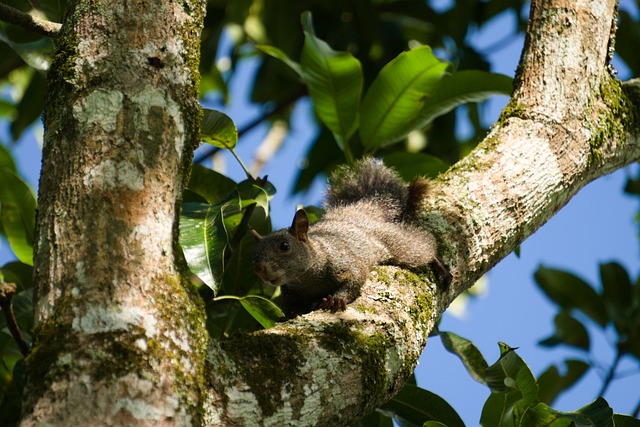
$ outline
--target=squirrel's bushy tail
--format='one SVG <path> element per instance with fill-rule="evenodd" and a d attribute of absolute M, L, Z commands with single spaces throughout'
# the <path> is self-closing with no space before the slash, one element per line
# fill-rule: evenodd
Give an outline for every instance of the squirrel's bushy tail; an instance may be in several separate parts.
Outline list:
<path fill-rule="evenodd" d="M 372 157 L 365 157 L 355 163 L 352 167 L 346 166 L 339 167 L 331 176 L 329 180 L 330 186 L 327 193 L 326 202 L 327 207 L 334 207 L 353 204 L 363 200 L 370 201 L 384 208 L 391 219 L 398 221 L 410 221 L 415 218 L 416 211 L 427 189 L 427 181 L 423 179 L 416 179 L 409 184 L 405 183 L 395 171 L 389 168 L 379 161 Z"/>

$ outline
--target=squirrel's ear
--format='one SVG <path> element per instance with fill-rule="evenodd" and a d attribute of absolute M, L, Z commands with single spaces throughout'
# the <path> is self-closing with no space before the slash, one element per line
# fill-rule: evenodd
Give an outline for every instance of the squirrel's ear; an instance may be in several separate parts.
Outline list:
<path fill-rule="evenodd" d="M 308 217 L 306 213 L 303 209 L 299 209 L 296 213 L 293 220 L 291 227 L 289 231 L 297 240 L 307 242 L 307 233 L 309 226 L 309 222 Z"/>
<path fill-rule="evenodd" d="M 253 236 L 256 241 L 256 242 L 260 242 L 263 238 L 255 229 L 251 229 L 250 232 L 252 236 Z"/>

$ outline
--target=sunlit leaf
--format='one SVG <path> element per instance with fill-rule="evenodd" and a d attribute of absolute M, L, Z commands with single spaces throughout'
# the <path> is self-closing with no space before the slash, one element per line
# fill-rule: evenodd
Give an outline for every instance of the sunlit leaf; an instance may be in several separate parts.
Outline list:
<path fill-rule="evenodd" d="M 485 426 L 509 426 L 516 425 L 526 410 L 538 404 L 538 388 L 534 377 L 529 368 L 513 349 L 503 344 L 501 348 L 501 356 L 496 363 L 486 369 L 485 381 L 492 391 L 483 408 L 481 418 L 481 424 Z"/>
<path fill-rule="evenodd" d="M 429 46 L 423 46 L 407 52 L 402 53 L 383 68 L 366 93 L 360 109 L 360 138 L 364 146 L 369 149 L 380 147 L 393 143 L 407 135 L 407 125 L 417 120 L 424 105 L 425 96 L 433 94 L 438 83 L 443 76 L 448 65 L 434 56 Z"/>
<path fill-rule="evenodd" d="M 305 41 L 301 56 L 301 68 L 304 79 L 320 120 L 331 130 L 339 146 L 344 150 L 347 142 L 356 129 L 356 121 L 363 84 L 362 68 L 360 62 L 348 52 L 341 52 L 335 51 L 325 42 L 315 36 L 310 13 L 305 11 L 302 16 L 302 24 L 305 36 Z"/>
<path fill-rule="evenodd" d="M 213 205 L 194 202 L 185 203 L 182 208 L 180 222 L 180 244 L 183 250 L 186 261 L 191 271 L 216 293 L 221 285 L 221 279 L 224 272 L 225 251 L 228 250 L 229 238 L 226 227 L 233 222 L 233 216 L 240 212 L 240 203 L 237 193 L 231 193 L 228 197 Z"/>
<path fill-rule="evenodd" d="M 203 141 L 219 148 L 228 149 L 233 149 L 237 143 L 238 133 L 234 123 L 227 115 L 219 111 L 207 109 L 203 109 L 203 115 L 200 128 L 200 136 Z"/>
<path fill-rule="evenodd" d="M 512 80 L 509 76 L 476 70 L 467 70 L 445 75 L 437 82 L 432 93 L 425 94 L 421 101 L 421 106 L 418 114 L 398 128 L 396 140 L 406 137 L 412 131 L 424 128 L 436 118 L 447 113 L 460 105 L 477 102 L 481 102 L 495 95 L 510 95 L 512 91 Z"/>

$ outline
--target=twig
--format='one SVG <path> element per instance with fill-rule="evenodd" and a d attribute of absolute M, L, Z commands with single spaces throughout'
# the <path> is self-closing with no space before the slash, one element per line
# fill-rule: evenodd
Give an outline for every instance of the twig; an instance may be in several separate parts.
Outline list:
<path fill-rule="evenodd" d="M 631 415 L 637 419 L 640 414 L 640 401 L 639 401 Z"/>
<path fill-rule="evenodd" d="M 12 306 L 12 300 L 16 290 L 16 285 L 13 283 L 6 283 L 0 280 L 0 308 L 4 314 L 8 328 L 15 341 L 20 349 L 21 353 L 26 357 L 30 351 L 30 347 L 25 340 L 16 321 Z"/>
<path fill-rule="evenodd" d="M 5 3 L 0 3 L 0 20 L 22 28 L 35 34 L 50 38 L 54 38 L 59 37 L 62 25 L 61 24 L 41 19 L 4 4 Z"/>
<path fill-rule="evenodd" d="M 616 355 L 614 360 L 606 375 L 602 385 L 601 389 L 598 394 L 599 397 L 603 397 L 604 394 L 608 388 L 615 376 L 615 372 L 621 359 L 623 354 L 618 347 Z"/>

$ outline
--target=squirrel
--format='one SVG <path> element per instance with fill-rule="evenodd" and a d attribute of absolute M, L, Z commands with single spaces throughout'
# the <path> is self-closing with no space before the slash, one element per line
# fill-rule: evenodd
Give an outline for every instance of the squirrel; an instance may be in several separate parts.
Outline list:
<path fill-rule="evenodd" d="M 392 264 L 414 269 L 424 268 L 431 265 L 439 278 L 449 281 L 450 275 L 437 256 L 437 242 L 432 234 L 416 225 L 418 205 L 427 192 L 428 182 L 425 178 L 414 179 L 410 184 L 404 183 L 397 173 L 370 156 L 355 162 L 353 167 L 340 167 L 331 175 L 325 204 L 326 214 L 312 226 L 305 211 L 301 209 L 295 213 L 291 227 L 277 231 L 263 237 L 254 230 L 250 230 L 258 243 L 253 255 L 255 273 L 264 281 L 274 286 L 280 286 L 284 301 L 283 310 L 289 318 L 318 309 L 327 309 L 333 312 L 345 310 L 347 304 L 356 299 L 372 268 L 381 264 Z"/>

